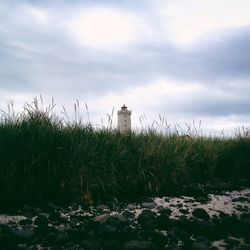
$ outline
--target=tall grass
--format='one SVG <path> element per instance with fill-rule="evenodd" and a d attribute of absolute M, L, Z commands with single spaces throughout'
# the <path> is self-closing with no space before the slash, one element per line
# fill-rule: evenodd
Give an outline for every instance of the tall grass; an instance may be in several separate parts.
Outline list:
<path fill-rule="evenodd" d="M 75 107 L 75 119 L 69 119 L 64 109 L 64 118 L 60 118 L 54 113 L 54 101 L 45 109 L 41 99 L 40 106 L 37 98 L 32 104 L 26 104 L 22 113 L 15 113 L 10 103 L 7 113 L 2 111 L 0 127 L 0 208 L 16 206 L 26 203 L 35 204 L 41 204 L 51 201 L 58 203 L 76 201 L 88 204 L 110 198 L 114 196 L 125 199 L 132 199 L 143 195 L 162 194 L 170 194 L 177 191 L 181 191 L 182 186 L 191 183 L 207 183 L 215 178 L 219 178 L 225 181 L 237 182 L 243 179 L 250 184 L 250 139 L 249 130 L 243 130 L 234 137 L 230 138 L 203 137 L 195 130 L 197 134 L 179 135 L 177 130 L 172 131 L 158 132 L 152 127 L 144 129 L 140 132 L 121 133 L 112 128 L 111 114 L 109 118 L 108 128 L 95 129 L 89 121 L 84 124 L 78 112 L 79 108 L 79 102 Z M 165 121 L 161 119 L 161 126 Z"/>

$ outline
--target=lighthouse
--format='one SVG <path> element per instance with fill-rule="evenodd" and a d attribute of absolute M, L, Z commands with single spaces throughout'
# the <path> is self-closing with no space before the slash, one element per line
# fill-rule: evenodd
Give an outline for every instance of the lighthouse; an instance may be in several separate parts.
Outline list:
<path fill-rule="evenodd" d="M 131 111 L 129 111 L 125 105 L 125 104 L 120 108 L 122 109 L 117 112 L 118 116 L 118 124 L 117 129 L 121 132 L 126 132 L 131 131 Z"/>

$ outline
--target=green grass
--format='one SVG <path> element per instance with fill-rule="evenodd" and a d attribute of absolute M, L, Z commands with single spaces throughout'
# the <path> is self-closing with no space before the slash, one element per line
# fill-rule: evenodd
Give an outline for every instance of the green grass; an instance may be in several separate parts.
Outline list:
<path fill-rule="evenodd" d="M 145 195 L 170 194 L 180 190 L 185 184 L 194 183 L 207 183 L 216 178 L 226 181 L 237 183 L 243 179 L 250 184 L 250 138 L 248 129 L 230 138 L 223 138 L 209 137 L 197 135 L 181 136 L 176 132 L 166 133 L 159 133 L 152 129 L 145 129 L 141 132 L 134 132 L 123 134 L 111 128 L 96 129 L 89 123 L 83 124 L 77 114 L 75 121 L 65 120 L 60 118 L 53 112 L 54 104 L 45 109 L 40 109 L 36 98 L 32 105 L 27 105 L 23 112 L 17 114 L 10 108 L 7 113 L 2 112 L 0 128 L 0 207 L 15 207 L 26 203 L 31 204 L 42 204 L 51 201 L 57 203 L 65 203 L 75 201 L 89 204 L 114 197 L 125 199 L 133 199 Z"/>

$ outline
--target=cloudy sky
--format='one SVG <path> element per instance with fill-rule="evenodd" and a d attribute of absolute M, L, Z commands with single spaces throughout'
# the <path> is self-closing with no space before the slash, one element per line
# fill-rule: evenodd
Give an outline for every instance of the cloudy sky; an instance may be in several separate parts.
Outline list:
<path fill-rule="evenodd" d="M 250 0 L 99 0 L 42 0 L 0 0 L 0 109 L 5 109 L 7 102 L 13 99 L 17 109 L 23 106 L 25 101 L 31 101 L 33 97 L 42 95 L 45 103 L 49 103 L 53 97 L 57 105 L 56 109 L 60 112 L 64 105 L 70 114 L 75 100 L 79 100 L 83 118 L 86 119 L 85 101 L 88 106 L 91 121 L 95 124 L 101 124 L 101 120 L 106 121 L 113 108 L 115 112 L 125 103 L 132 112 L 133 128 L 140 127 L 140 116 L 145 114 L 149 125 L 161 115 L 171 124 L 178 124 L 182 127 L 195 121 L 197 126 L 201 120 L 204 133 L 219 133 L 223 130 L 228 133 L 241 126 L 250 127 Z M 116 124 L 116 114 L 113 120 Z"/>

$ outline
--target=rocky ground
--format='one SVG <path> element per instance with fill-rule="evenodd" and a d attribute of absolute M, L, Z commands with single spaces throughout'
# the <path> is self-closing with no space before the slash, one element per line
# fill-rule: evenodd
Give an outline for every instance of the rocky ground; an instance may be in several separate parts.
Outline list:
<path fill-rule="evenodd" d="M 185 196 L 177 197 L 146 198 L 137 203 L 125 204 L 117 201 L 107 204 L 103 204 L 95 207 L 85 208 L 75 204 L 66 208 L 59 207 L 51 203 L 42 209 L 26 205 L 15 215 L 0 214 L 0 249 L 58 249 L 115 250 L 135 250 L 143 249 L 147 250 L 174 249 L 250 249 L 250 189 L 198 197 L 189 197 Z"/>

